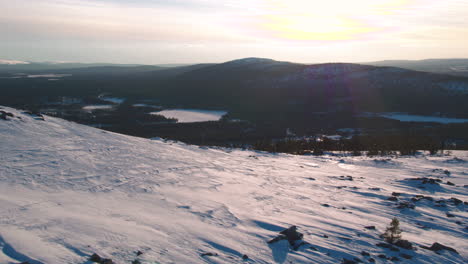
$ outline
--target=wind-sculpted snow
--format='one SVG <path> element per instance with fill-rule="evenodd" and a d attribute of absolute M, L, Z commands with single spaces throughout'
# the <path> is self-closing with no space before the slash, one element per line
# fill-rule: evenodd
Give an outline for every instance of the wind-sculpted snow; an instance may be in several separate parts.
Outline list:
<path fill-rule="evenodd" d="M 0 263 L 86 263 L 93 252 L 119 263 L 130 263 L 137 258 L 143 263 L 283 263 L 341 263 L 344 258 L 350 260 L 357 258 L 367 263 L 371 257 L 378 263 L 387 263 L 377 255 L 400 258 L 401 263 L 465 263 L 468 256 L 467 230 L 468 164 L 468 152 L 455 151 L 450 156 L 386 157 L 297 156 L 230 149 L 205 148 L 160 140 L 149 140 L 112 133 L 46 116 L 44 120 L 11 108 L 2 107 L 4 111 L 13 114 L 0 122 Z M 393 217 L 398 217 L 404 237 L 417 247 L 416 251 L 399 248 L 399 252 L 375 245 L 383 241 L 380 236 Z M 305 244 L 294 251 L 286 240 L 268 244 L 280 231 L 294 225 L 304 236 Z M 430 246 L 435 242 L 454 248 L 459 254 L 447 250 L 436 253 L 418 246 Z M 364 251 L 371 256 L 360 255 Z"/>

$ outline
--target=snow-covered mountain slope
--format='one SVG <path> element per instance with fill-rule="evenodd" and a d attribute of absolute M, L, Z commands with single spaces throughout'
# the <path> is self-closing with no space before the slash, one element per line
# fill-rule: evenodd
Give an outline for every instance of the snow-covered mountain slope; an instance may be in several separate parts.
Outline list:
<path fill-rule="evenodd" d="M 85 263 L 94 252 L 117 263 L 129 263 L 137 258 L 135 251 L 143 252 L 138 258 L 142 263 L 338 263 L 358 258 L 367 264 L 372 257 L 376 263 L 388 263 L 380 254 L 388 258 L 397 257 L 401 263 L 464 263 L 468 258 L 467 227 L 467 205 L 460 201 L 468 201 L 468 152 L 455 152 L 450 156 L 432 156 L 381 158 L 324 156 L 320 157 L 262 153 L 250 151 L 206 148 L 159 140 L 150 140 L 116 134 L 50 117 L 41 118 L 2 106 L 4 120 L 0 118 L 0 263 L 16 263 L 27 260 L 32 264 Z M 403 238 L 413 243 L 417 250 L 391 249 L 375 246 L 384 241 L 379 237 L 394 216 L 400 220 Z M 271 244 L 266 243 L 291 225 L 296 225 L 307 243 L 294 250 L 285 239 Z M 435 242 L 454 248 L 459 254 L 446 250 L 436 253 L 419 246 L 430 246 Z M 398 192 L 393 200 L 387 200 L 393 192 Z M 414 180 L 426 176 L 433 180 Z M 363 251 L 371 256 L 360 255 Z M 249 259 L 242 260 L 244 253 Z"/>

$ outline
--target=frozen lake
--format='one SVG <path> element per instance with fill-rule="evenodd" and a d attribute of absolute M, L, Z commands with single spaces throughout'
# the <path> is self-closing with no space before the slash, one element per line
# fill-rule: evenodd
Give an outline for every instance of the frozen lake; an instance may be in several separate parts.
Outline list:
<path fill-rule="evenodd" d="M 224 111 L 213 111 L 209 110 L 189 109 L 174 109 L 170 110 L 165 110 L 157 112 L 153 112 L 150 114 L 156 114 L 161 115 L 167 118 L 177 118 L 179 123 L 203 122 L 210 121 L 217 121 L 221 119 L 223 115 L 224 115 L 228 112 Z"/>
<path fill-rule="evenodd" d="M 100 110 L 112 109 L 113 107 L 113 105 L 87 105 L 89 106 L 84 106 L 82 109 L 87 111 Z"/>
<path fill-rule="evenodd" d="M 447 124 L 452 123 L 463 123 L 468 122 L 468 119 L 454 118 L 441 117 L 433 116 L 427 116 L 413 115 L 398 113 L 388 113 L 380 115 L 387 118 L 388 118 L 397 120 L 405 122 L 431 122 Z"/>

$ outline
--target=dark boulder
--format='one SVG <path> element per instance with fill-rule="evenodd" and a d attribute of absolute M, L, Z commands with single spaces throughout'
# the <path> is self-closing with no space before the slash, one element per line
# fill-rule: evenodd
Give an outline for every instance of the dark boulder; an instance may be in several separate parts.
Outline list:
<path fill-rule="evenodd" d="M 15 116 L 11 113 L 4 111 L 0 111 L 0 119 L 7 120 L 9 119 L 6 117 L 13 117 Z"/>
<path fill-rule="evenodd" d="M 463 203 L 463 201 L 459 199 L 453 197 L 449 199 L 451 200 L 450 201 L 456 205 L 458 206 L 458 205 Z"/>
<path fill-rule="evenodd" d="M 410 209 L 414 209 L 415 207 L 415 205 L 414 204 L 407 201 L 402 201 L 404 202 L 400 202 L 397 207 L 399 209 L 406 209 L 406 208 Z"/>
<path fill-rule="evenodd" d="M 441 244 L 437 242 L 434 243 L 430 246 L 432 247 L 422 246 L 420 247 L 422 248 L 437 252 L 437 251 L 444 250 L 451 251 L 455 253 L 459 254 L 456 250 L 452 248 Z"/>
<path fill-rule="evenodd" d="M 384 243 L 380 242 L 382 243 L 377 243 L 376 246 L 384 248 L 391 248 L 392 246 L 393 245 L 386 243 Z"/>
<path fill-rule="evenodd" d="M 394 244 L 397 246 L 404 249 L 412 250 L 413 248 L 412 243 L 407 240 L 399 240 Z"/>
<path fill-rule="evenodd" d="M 206 252 L 204 253 L 199 254 L 203 257 L 206 256 L 219 256 L 217 255 L 219 254 L 210 252 Z"/>
<path fill-rule="evenodd" d="M 297 227 L 295 226 L 291 226 L 291 227 L 280 232 L 280 234 L 284 235 L 287 239 L 291 245 L 294 245 L 296 241 L 300 240 L 303 238 L 303 234 L 297 231 Z"/>
<path fill-rule="evenodd" d="M 101 263 L 102 259 L 98 254 L 94 253 L 94 255 L 93 253 L 89 259 L 89 261 L 97 263 Z"/>
<path fill-rule="evenodd" d="M 362 261 L 358 260 L 360 261 L 356 261 L 356 259 L 351 260 L 344 258 L 343 258 L 341 263 L 344 264 L 356 264 L 362 262 Z"/>
<path fill-rule="evenodd" d="M 270 244 L 283 240 L 287 240 L 287 237 L 284 235 L 279 235 L 277 236 L 266 243 Z"/>
<path fill-rule="evenodd" d="M 371 230 L 375 230 L 377 228 L 374 226 L 366 226 L 363 228 Z"/>
<path fill-rule="evenodd" d="M 396 196 L 392 196 L 390 197 L 386 200 L 393 201 L 398 201 L 398 198 Z"/>

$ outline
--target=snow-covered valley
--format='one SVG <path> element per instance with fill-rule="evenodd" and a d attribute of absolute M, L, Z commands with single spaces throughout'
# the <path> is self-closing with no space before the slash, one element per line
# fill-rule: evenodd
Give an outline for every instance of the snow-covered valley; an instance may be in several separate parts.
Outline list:
<path fill-rule="evenodd" d="M 138 259 L 142 263 L 340 263 L 344 260 L 381 263 L 466 263 L 468 259 L 468 152 L 453 151 L 451 155 L 404 157 L 384 157 L 298 156 L 257 152 L 235 149 L 207 148 L 160 140 L 151 140 L 117 134 L 46 116 L 43 120 L 39 117 L 6 107 L 0 110 L 10 114 L 0 121 L 0 263 L 19 263 L 27 260 L 30 264 L 91 263 L 88 259 L 94 252 L 117 263 L 130 263 Z M 376 246 L 385 241 L 380 237 L 394 216 L 400 219 L 403 239 L 410 241 L 415 249 Z M 269 243 L 281 231 L 293 225 L 303 234 L 305 243 L 295 249 L 285 240 Z M 435 242 L 454 248 L 458 253 L 447 250 L 431 251 L 420 246 L 430 246 Z"/>

